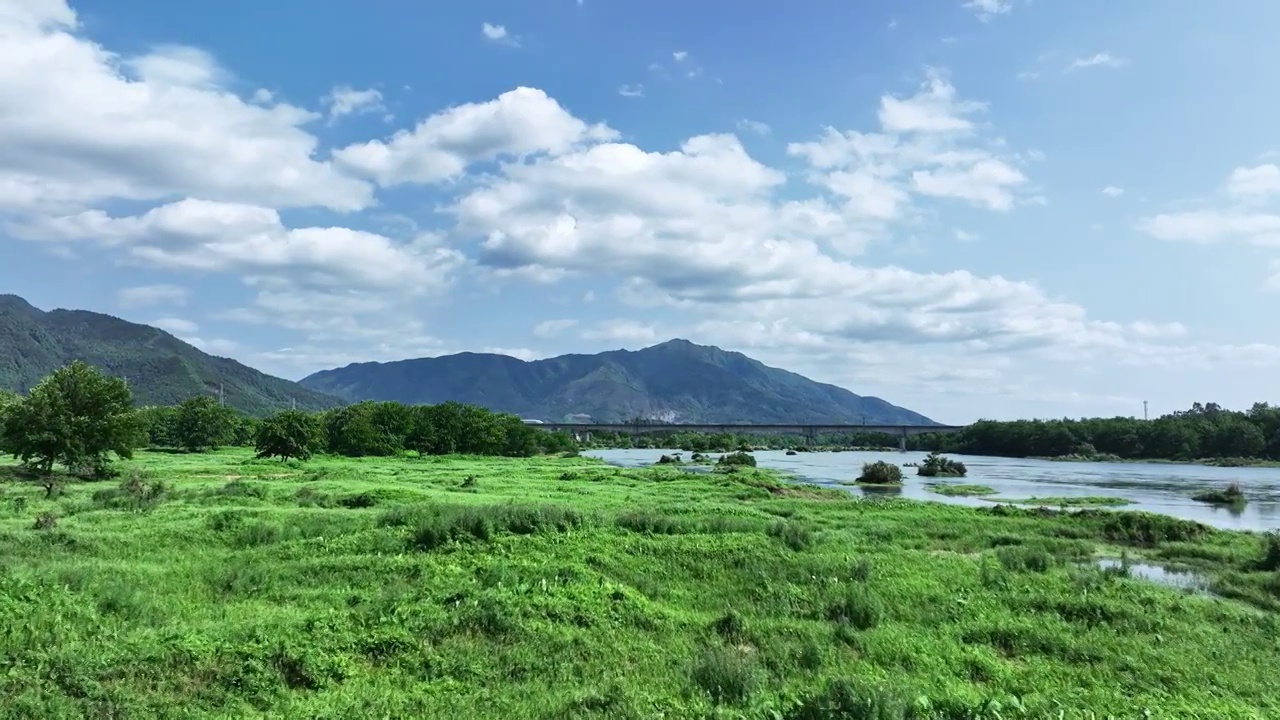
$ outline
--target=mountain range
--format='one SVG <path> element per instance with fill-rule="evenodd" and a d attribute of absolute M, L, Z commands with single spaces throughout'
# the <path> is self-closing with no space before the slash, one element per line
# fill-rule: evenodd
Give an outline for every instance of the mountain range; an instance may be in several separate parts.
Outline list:
<path fill-rule="evenodd" d="M 452 400 L 517 414 L 525 418 L 552 422 L 583 421 L 614 423 L 640 418 L 676 423 L 936 424 L 927 417 L 874 397 L 863 397 L 834 385 L 815 382 L 792 372 L 770 367 L 745 355 L 676 339 L 636 351 L 616 350 L 592 355 L 572 354 L 528 362 L 504 355 L 467 353 L 385 363 L 360 363 L 316 373 L 301 380 L 303 386 L 351 401 L 382 400 L 432 404 Z"/>
<path fill-rule="evenodd" d="M 163 330 L 95 312 L 58 309 L 45 312 L 14 295 L 0 295 L 0 387 L 24 393 L 52 371 L 79 359 L 115 376 L 127 378 L 137 402 L 142 405 L 173 405 L 195 395 L 222 395 L 227 404 L 249 414 L 260 415 L 295 405 L 300 408 L 316 410 L 342 405 L 342 400 L 306 388 L 294 382 L 271 376 L 230 359 L 209 355 Z"/>
<path fill-rule="evenodd" d="M 172 405 L 194 396 L 220 393 L 229 406 L 259 416 L 290 406 L 318 410 L 360 400 L 390 400 L 411 404 L 457 401 L 544 421 L 628 422 L 636 418 L 676 423 L 935 424 L 929 418 L 874 397 L 862 397 L 842 388 L 768 366 L 739 353 L 676 339 L 636 351 L 616 350 L 592 355 L 572 354 L 529 362 L 503 355 L 468 353 L 384 363 L 367 362 L 315 373 L 298 382 L 273 377 L 231 359 L 212 356 L 165 331 L 104 314 L 80 310 L 40 310 L 16 295 L 0 295 L 0 387 L 24 393 L 52 371 L 80 359 L 110 374 L 127 378 L 139 404 Z"/>

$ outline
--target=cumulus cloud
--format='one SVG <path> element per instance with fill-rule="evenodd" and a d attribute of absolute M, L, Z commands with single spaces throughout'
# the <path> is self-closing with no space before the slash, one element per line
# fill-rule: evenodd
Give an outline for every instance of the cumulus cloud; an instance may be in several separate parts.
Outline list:
<path fill-rule="evenodd" d="M 1116 186 L 1108 185 L 1101 190 L 1102 194 L 1112 197 L 1118 197 L 1124 194 L 1124 190 Z"/>
<path fill-rule="evenodd" d="M 482 36 L 488 40 L 499 44 L 503 44 L 511 46 L 518 46 L 518 42 L 514 36 L 509 32 L 505 26 L 483 22 L 481 28 Z"/>
<path fill-rule="evenodd" d="M 1240 198 L 1261 200 L 1280 194 L 1280 167 L 1274 164 L 1266 164 L 1255 167 L 1244 167 L 1236 168 L 1231 174 L 1227 181 L 1227 193 Z"/>
<path fill-rule="evenodd" d="M 360 90 L 345 85 L 341 85 L 333 88 L 322 101 L 328 108 L 329 119 L 333 121 L 346 115 L 385 111 L 382 93 L 372 88 Z"/>
<path fill-rule="evenodd" d="M 577 319 L 565 318 L 545 321 L 538 324 L 532 330 L 534 336 L 543 339 L 547 339 L 556 337 L 578 325 Z"/>
<path fill-rule="evenodd" d="M 373 178 L 385 186 L 407 183 L 432 183 L 458 177 L 472 164 L 505 156 L 516 157 L 543 152 L 553 154 L 566 152 L 583 143 L 613 139 L 618 133 L 604 124 L 589 124 L 578 119 L 539 89 L 521 87 L 502 94 L 492 101 L 460 105 L 440 112 L 422 121 L 411 131 L 400 131 L 385 141 L 377 140 L 351 145 L 335 152 L 335 159 L 346 168 Z"/>
<path fill-rule="evenodd" d="M 172 270 L 220 272 L 307 287 L 338 289 L 354 288 L 419 293 L 442 287 L 463 259 L 455 250 L 414 244 L 402 244 L 380 235 L 341 227 L 286 228 L 275 210 L 258 206 L 187 199 L 152 209 L 139 216 L 113 217 L 97 209 L 68 216 L 46 218 L 11 228 L 14 233 L 29 239 L 57 242 L 90 241 L 120 247 L 137 263 Z"/>
<path fill-rule="evenodd" d="M 372 188 L 366 182 L 343 175 L 329 162 L 315 158 L 317 139 L 303 127 L 317 115 L 286 103 L 256 103 L 243 99 L 226 87 L 228 75 L 206 52 L 179 46 L 163 46 L 138 56 L 120 56 L 83 37 L 73 11 L 61 0 L 4 4 L 0 18 L 0 101 L 11 110 L 0 115 L 0 211 L 35 212 L 81 208 L 112 199 L 143 201 L 195 196 L 229 202 L 260 202 L 279 207 L 317 205 L 339 210 L 356 210 L 372 203 Z"/>

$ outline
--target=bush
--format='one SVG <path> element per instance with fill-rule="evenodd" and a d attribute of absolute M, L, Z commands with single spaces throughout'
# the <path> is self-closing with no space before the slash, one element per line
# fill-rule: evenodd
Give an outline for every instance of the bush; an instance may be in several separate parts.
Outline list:
<path fill-rule="evenodd" d="M 967 469 L 962 462 L 952 460 L 934 452 L 926 458 L 925 462 L 917 467 L 917 475 L 927 477 L 964 477 L 967 473 Z"/>
<path fill-rule="evenodd" d="M 1226 488 L 1208 490 L 1192 496 L 1195 500 L 1212 504 L 1240 506 L 1246 504 L 1246 499 L 1240 484 L 1232 481 Z"/>
<path fill-rule="evenodd" d="M 715 647 L 704 650 L 695 662 L 691 673 L 694 683 L 708 693 L 716 704 L 739 704 L 748 699 L 756 690 L 760 683 L 760 674 L 752 658 L 746 652 L 734 648 Z"/>
<path fill-rule="evenodd" d="M 741 467 L 757 467 L 757 461 L 755 457 L 748 452 L 739 451 L 722 455 L 717 462 L 718 467 L 734 468 Z"/>
<path fill-rule="evenodd" d="M 732 643 L 741 643 L 747 641 L 747 626 L 745 618 L 737 612 L 731 609 L 712 623 L 712 629 L 725 640 Z"/>
<path fill-rule="evenodd" d="M 586 525 L 586 519 L 574 509 L 554 506 L 513 505 L 495 506 L 453 506 L 410 508 L 398 508 L 382 518 L 382 525 L 409 525 L 413 527 L 409 542 L 412 547 L 422 550 L 432 550 L 453 542 L 479 541 L 487 542 L 500 532 L 525 535 L 548 532 L 566 532 Z"/>
<path fill-rule="evenodd" d="M 900 467 L 882 460 L 864 464 L 861 475 L 856 482 L 870 484 L 901 484 L 904 478 Z"/>
<path fill-rule="evenodd" d="M 1271 531 L 1266 534 L 1264 541 L 1265 544 L 1263 558 L 1257 563 L 1257 569 L 1265 571 L 1280 571 L 1280 531 Z"/>
<path fill-rule="evenodd" d="M 92 501 L 98 508 L 143 511 L 152 509 L 162 500 L 167 488 L 163 481 L 150 479 L 135 471 L 115 488 L 98 490 L 92 497 Z"/>

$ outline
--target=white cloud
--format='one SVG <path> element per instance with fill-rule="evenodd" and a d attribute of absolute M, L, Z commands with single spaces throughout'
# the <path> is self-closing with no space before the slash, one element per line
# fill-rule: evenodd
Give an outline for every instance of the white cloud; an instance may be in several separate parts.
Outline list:
<path fill-rule="evenodd" d="M 1122 58 L 1116 57 L 1106 52 L 1100 52 L 1088 57 L 1080 57 L 1073 60 L 1066 68 L 1068 71 L 1096 67 L 1120 68 L 1126 65 L 1128 61 Z"/>
<path fill-rule="evenodd" d="M 961 6 L 974 12 L 979 19 L 984 22 L 988 21 L 997 15 L 1009 13 L 1013 7 L 1013 0 L 968 0 Z"/>
<path fill-rule="evenodd" d="M 581 337 L 586 340 L 616 342 L 628 347 L 643 346 L 654 342 L 659 339 L 653 324 L 646 324 L 624 319 L 618 319 L 599 323 L 581 333 Z"/>
<path fill-rule="evenodd" d="M 644 93 L 644 88 L 642 84 L 629 85 L 625 84 L 619 87 L 618 94 L 627 97 L 642 97 Z"/>
<path fill-rule="evenodd" d="M 166 317 L 154 320 L 146 324 L 148 324 L 175 335 L 188 335 L 198 332 L 199 326 L 195 323 L 185 319 L 174 317 Z"/>
<path fill-rule="evenodd" d="M 482 36 L 488 40 L 497 43 L 515 47 L 519 45 L 517 39 L 511 35 L 505 26 L 483 22 L 481 28 Z"/>
<path fill-rule="evenodd" d="M 736 126 L 741 130 L 759 135 L 767 135 L 772 131 L 768 124 L 758 121 L 747 119 L 741 119 L 737 121 Z"/>
<path fill-rule="evenodd" d="M 1263 199 L 1275 195 L 1280 195 L 1280 168 L 1273 163 L 1250 168 L 1242 167 L 1234 169 L 1227 181 L 1227 192 L 1232 195 L 1247 199 Z"/>
<path fill-rule="evenodd" d="M 672 53 L 673 59 L 677 62 L 684 62 L 688 58 L 689 54 L 687 51 L 680 50 Z"/>
<path fill-rule="evenodd" d="M 550 320 L 539 323 L 533 329 L 533 335 L 538 338 L 545 339 L 553 338 L 574 327 L 578 324 L 578 320 L 566 318 L 562 319 Z"/>
<path fill-rule="evenodd" d="M 1035 71 L 1019 71 L 1016 76 L 1017 79 L 1026 81 L 1035 80 L 1040 77 L 1040 73 Z"/>
<path fill-rule="evenodd" d="M 963 116 L 986 108 L 984 103 L 957 100 L 954 88 L 941 71 L 930 69 L 920 92 L 906 99 L 901 99 L 888 95 L 882 97 L 879 113 L 880 122 L 885 131 L 891 133 L 923 132 L 928 133 L 942 133 L 968 131 L 973 127 L 972 122 Z"/>
<path fill-rule="evenodd" d="M 91 241 L 124 247 L 133 261 L 165 269 L 228 272 L 240 275 L 268 278 L 287 276 L 295 283 L 309 287 L 389 289 L 418 293 L 445 285 L 451 272 L 461 264 L 461 255 L 450 249 L 399 244 L 383 236 L 340 227 L 285 228 L 276 210 L 257 206 L 221 203 L 188 199 L 152 209 L 139 217 L 112 217 L 97 209 L 74 215 L 48 218 L 13 227 L 14 233 L 29 239 L 51 241 Z"/>
<path fill-rule="evenodd" d="M 956 229 L 954 232 L 955 237 L 958 241 L 965 242 L 971 242 L 976 240 L 980 237 L 977 234 L 960 229 Z"/>
<path fill-rule="evenodd" d="M 373 88 L 358 90 L 346 85 L 341 85 L 333 88 L 323 100 L 324 105 L 329 108 L 329 117 L 331 121 L 350 114 L 359 114 L 386 111 L 381 92 Z"/>
<path fill-rule="evenodd" d="M 1229 241 L 1242 241 L 1257 245 L 1280 246 L 1280 215 L 1232 209 L 1220 210 L 1209 209 L 1176 213 L 1161 214 L 1141 220 L 1138 226 L 1141 231 L 1160 239 L 1208 244 Z"/>
<path fill-rule="evenodd" d="M 335 157 L 343 166 L 374 178 L 383 186 L 405 183 L 432 183 L 459 177 L 471 164 L 506 156 L 523 156 L 543 152 L 554 154 L 566 152 L 585 142 L 608 140 L 617 136 L 617 132 L 602 124 L 590 125 L 576 118 L 541 90 L 521 86 L 488 102 L 459 105 L 442 111 L 422 121 L 411 131 L 399 131 L 385 142 L 377 140 L 351 145 L 335 152 Z"/>
<path fill-rule="evenodd" d="M 372 188 L 366 183 L 346 176 L 314 156 L 318 140 L 302 127 L 317 117 L 311 112 L 283 103 L 264 105 L 243 100 L 224 85 L 228 75 L 202 50 L 166 45 L 139 56 L 118 56 L 78 34 L 75 14 L 60 0 L 4 4 L 0 24 L 0 102 L 13 111 L 0 114 L 0 211 L 74 210 L 107 200 L 165 200 L 191 195 L 229 202 L 264 202 L 278 207 L 318 205 L 340 210 L 360 209 L 372 203 Z"/>
<path fill-rule="evenodd" d="M 142 307 L 156 305 L 170 305 L 181 306 L 186 304 L 189 293 L 185 288 L 169 284 L 154 285 L 133 287 L 121 289 L 117 294 L 117 302 L 124 307 Z"/>
<path fill-rule="evenodd" d="M 484 347 L 480 352 L 503 355 L 528 362 L 539 359 L 544 356 L 537 351 L 527 348 L 515 348 L 493 347 Z"/>
<path fill-rule="evenodd" d="M 1124 190 L 1116 186 L 1108 185 L 1101 190 L 1102 194 L 1112 197 L 1118 197 L 1124 194 Z"/>

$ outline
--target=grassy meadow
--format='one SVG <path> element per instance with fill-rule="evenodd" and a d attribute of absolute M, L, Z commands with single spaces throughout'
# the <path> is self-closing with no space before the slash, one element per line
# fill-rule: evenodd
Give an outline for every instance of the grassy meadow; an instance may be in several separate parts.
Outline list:
<path fill-rule="evenodd" d="M 979 509 L 897 500 L 859 500 L 841 491 L 793 485 L 761 470 L 691 473 L 668 467 L 623 470 L 580 458 L 318 458 L 304 464 L 254 460 L 246 450 L 199 455 L 140 453 L 117 481 L 69 484 L 56 498 L 7 471 L 0 488 L 0 718 L 783 718 L 1280 718 L 1280 543 L 1158 516 L 1093 509 L 1073 513 L 1007 506 Z M 1221 597 L 1178 591 L 1091 565 L 1096 556 L 1122 556 L 1196 568 Z"/>

